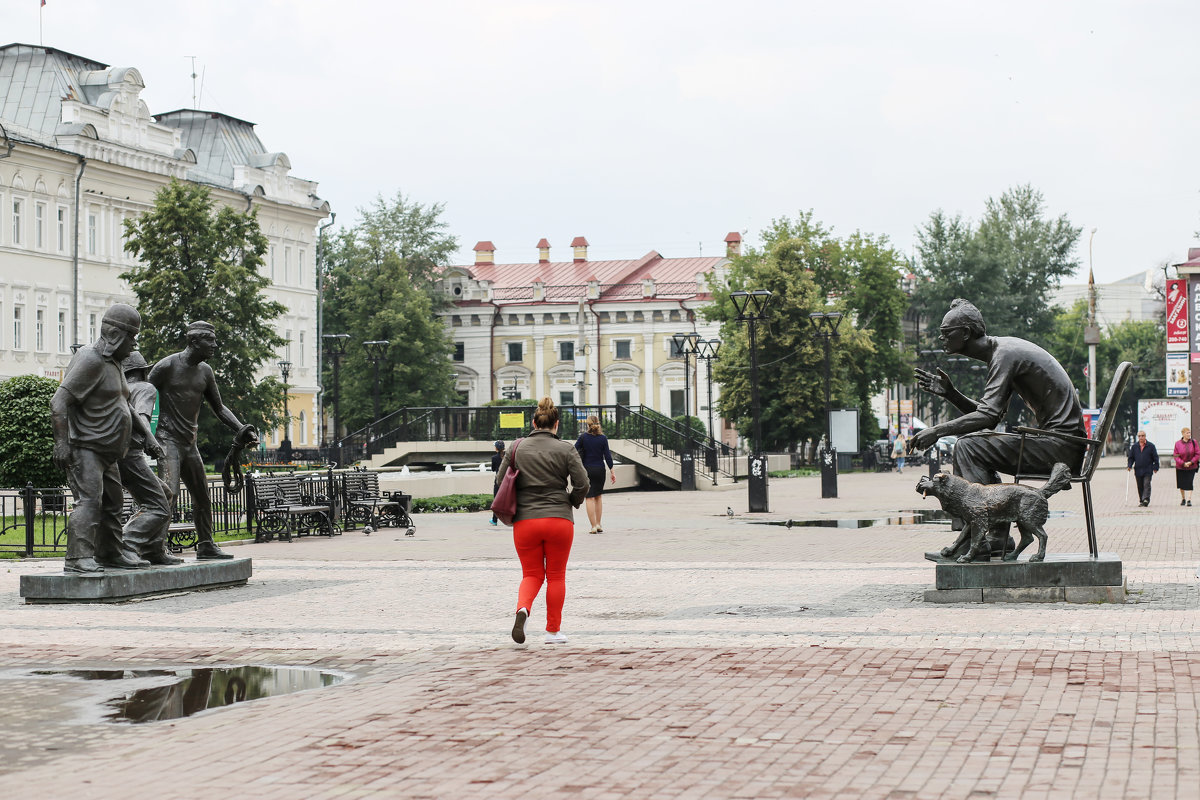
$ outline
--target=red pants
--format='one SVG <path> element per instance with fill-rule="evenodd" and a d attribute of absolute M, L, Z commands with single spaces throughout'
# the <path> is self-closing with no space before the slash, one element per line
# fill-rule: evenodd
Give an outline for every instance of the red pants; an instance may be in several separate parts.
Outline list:
<path fill-rule="evenodd" d="M 517 608 L 532 610 L 532 604 L 541 588 L 542 584 L 546 583 L 547 620 L 546 631 L 555 632 L 560 631 L 562 610 L 565 599 L 565 574 L 573 538 L 573 521 L 561 518 L 538 518 L 518 521 L 514 525 L 514 542 L 522 567 L 523 577 L 519 587 Z"/>

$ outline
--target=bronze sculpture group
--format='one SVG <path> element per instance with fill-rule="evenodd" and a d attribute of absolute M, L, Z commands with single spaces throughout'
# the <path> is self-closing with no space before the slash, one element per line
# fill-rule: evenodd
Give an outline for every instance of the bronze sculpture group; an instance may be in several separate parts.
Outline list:
<path fill-rule="evenodd" d="M 959 435 L 954 451 L 954 475 L 981 490 L 1000 483 L 1000 474 L 1055 475 L 1041 491 L 1019 486 L 1019 496 L 1032 492 L 1041 496 L 1042 504 L 1052 492 L 1070 486 L 1070 475 L 1078 471 L 1084 457 L 1086 436 L 1082 408 L 1072 383 L 1060 363 L 1039 345 L 1017 337 L 988 337 L 982 315 L 972 303 L 956 298 L 940 325 L 940 337 L 948 354 L 962 354 L 987 364 L 987 377 L 982 397 L 974 401 L 955 389 L 946 372 L 916 370 L 918 388 L 947 399 L 963 416 L 917 431 L 909 441 L 909 452 L 928 449 L 945 435 Z M 1027 497 L 1024 508 L 1026 521 L 992 505 L 1003 504 L 995 492 L 944 489 L 952 505 L 975 504 L 973 511 L 947 507 L 941 485 L 923 487 L 938 496 L 962 532 L 954 543 L 937 554 L 926 554 L 932 560 L 955 560 L 961 563 L 998 556 L 1011 560 L 1036 537 L 1040 544 L 1037 561 L 1046 555 L 1041 504 Z M 1075 437 L 1077 441 L 1046 436 L 1025 436 L 993 430 L 1004 420 L 1013 393 L 1025 403 L 1040 430 Z M 1017 522 L 1023 540 L 1018 549 L 1009 536 L 1010 522 Z"/>
<path fill-rule="evenodd" d="M 105 312 L 98 340 L 77 350 L 51 403 L 55 465 L 66 472 L 76 501 L 67 525 L 66 573 L 83 576 L 103 575 L 105 569 L 131 569 L 183 563 L 166 550 L 168 528 L 181 481 L 191 491 L 198 541 L 197 560 L 230 559 L 213 541 L 212 512 L 205 469 L 195 440 L 200 406 L 206 402 L 221 421 L 247 443 L 258 440 L 252 427 L 243 425 L 222 402 L 212 368 L 206 363 L 216 350 L 215 329 L 205 321 L 188 325 L 186 349 L 167 357 L 150 369 L 136 349 L 142 319 L 134 307 L 117 303 Z M 141 509 L 122 526 L 123 491 L 127 491 Z M 149 422 L 156 395 L 160 406 L 157 437 L 151 431 Z M 142 452 L 158 460 L 159 475 L 153 474 Z"/>

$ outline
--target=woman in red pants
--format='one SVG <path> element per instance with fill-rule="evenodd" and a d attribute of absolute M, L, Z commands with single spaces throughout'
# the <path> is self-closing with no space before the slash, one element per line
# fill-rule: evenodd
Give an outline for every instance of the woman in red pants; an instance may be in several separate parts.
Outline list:
<path fill-rule="evenodd" d="M 547 396 L 539 402 L 533 418 L 534 428 L 531 434 L 509 448 L 500 465 L 498 475 L 505 475 L 511 460 L 519 473 L 516 479 L 516 513 L 514 517 L 514 542 L 522 567 L 523 577 L 519 587 L 516 617 L 511 635 L 517 643 L 525 642 L 525 626 L 532 605 L 544 581 L 546 585 L 547 620 L 545 642 L 557 644 L 565 643 L 567 638 L 561 631 L 561 617 L 565 596 L 565 573 L 573 538 L 572 508 L 579 508 L 588 490 L 589 481 L 578 453 L 572 445 L 558 439 L 559 410 Z"/>

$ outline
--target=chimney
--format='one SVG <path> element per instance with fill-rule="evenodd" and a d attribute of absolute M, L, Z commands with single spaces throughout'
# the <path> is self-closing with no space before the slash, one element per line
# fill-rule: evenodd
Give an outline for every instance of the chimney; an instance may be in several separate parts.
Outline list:
<path fill-rule="evenodd" d="M 589 244 L 584 236 L 578 236 L 573 239 L 571 243 L 574 254 L 574 263 L 587 262 L 587 249 Z"/>
<path fill-rule="evenodd" d="M 538 259 L 539 263 L 549 263 L 550 248 L 551 246 L 546 238 L 542 238 L 537 244 L 538 252 Z"/>
<path fill-rule="evenodd" d="M 474 246 L 475 255 L 475 265 L 494 264 L 494 257 L 495 247 L 493 243 L 489 241 L 480 241 Z"/>
<path fill-rule="evenodd" d="M 742 255 L 742 235 L 735 231 L 730 233 L 725 237 L 726 247 L 726 257 L 730 258 Z"/>

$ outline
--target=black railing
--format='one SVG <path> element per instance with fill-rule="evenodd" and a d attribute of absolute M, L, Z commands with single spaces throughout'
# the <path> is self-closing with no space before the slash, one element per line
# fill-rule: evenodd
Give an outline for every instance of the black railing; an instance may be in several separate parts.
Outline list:
<path fill-rule="evenodd" d="M 342 467 L 348 467 L 403 442 L 486 441 L 509 441 L 525 435 L 530 428 L 535 407 L 531 406 L 432 407 L 402 408 L 346 436 L 338 446 L 322 450 L 324 457 Z M 560 407 L 560 438 L 573 441 L 583 429 L 588 415 L 596 415 L 609 439 L 626 439 L 677 464 L 688 447 L 695 456 L 698 475 L 706 471 L 710 480 L 716 473 L 732 477 L 735 469 L 733 449 L 708 435 L 684 425 L 646 406 L 602 405 L 565 405 Z"/>

